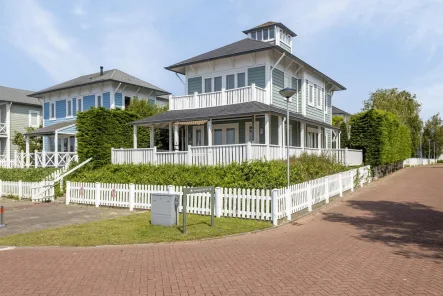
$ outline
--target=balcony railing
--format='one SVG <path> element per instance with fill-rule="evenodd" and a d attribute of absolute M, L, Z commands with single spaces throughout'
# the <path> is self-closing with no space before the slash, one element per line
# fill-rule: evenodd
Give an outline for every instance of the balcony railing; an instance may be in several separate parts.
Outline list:
<path fill-rule="evenodd" d="M 27 154 L 23 151 L 15 151 L 11 155 L 11 159 L 9 159 L 4 155 L 0 156 L 0 167 L 9 168 L 28 168 L 32 167 L 36 168 L 43 167 L 56 167 L 56 168 L 68 166 L 73 162 L 78 162 L 78 156 L 76 152 L 36 152 Z"/>
<path fill-rule="evenodd" d="M 227 90 L 222 89 L 222 91 L 198 94 L 197 92 L 192 95 L 180 96 L 172 96 L 170 99 L 170 110 L 177 110 L 192 109 L 221 106 L 255 101 L 267 104 L 270 104 L 268 96 L 266 94 L 266 90 L 256 86 L 254 83 L 250 86 Z"/>
<path fill-rule="evenodd" d="M 240 163 L 245 161 L 256 160 L 274 160 L 286 158 L 286 147 L 275 145 L 254 144 L 248 143 L 249 144 L 226 145 L 189 147 L 188 151 L 179 151 L 157 152 L 157 148 L 127 149 L 112 149 L 112 164 L 177 164 L 200 165 L 227 165 L 234 162 Z M 318 155 L 325 155 L 345 165 L 352 166 L 363 164 L 362 150 L 340 149 L 324 149 L 293 147 L 289 147 L 290 151 L 290 157 L 296 157 L 300 156 L 304 153 Z"/>
<path fill-rule="evenodd" d="M 6 135 L 7 133 L 7 124 L 5 123 L 0 123 L 0 135 Z"/>

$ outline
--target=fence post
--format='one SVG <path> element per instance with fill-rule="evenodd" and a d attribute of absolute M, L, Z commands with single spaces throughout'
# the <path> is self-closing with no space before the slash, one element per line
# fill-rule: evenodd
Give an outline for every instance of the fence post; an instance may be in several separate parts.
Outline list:
<path fill-rule="evenodd" d="M 100 185 L 102 185 L 98 182 L 96 182 L 95 187 L 95 206 L 98 207 L 99 207 L 100 203 Z"/>
<path fill-rule="evenodd" d="M 216 187 L 215 190 L 215 204 L 216 208 L 215 214 L 217 218 L 220 218 L 222 214 L 222 188 L 218 187 Z"/>
<path fill-rule="evenodd" d="M 274 226 L 278 226 L 278 190 L 273 188 L 271 197 L 272 203 L 272 221 Z"/>
<path fill-rule="evenodd" d="M 329 202 L 329 196 L 330 198 L 329 189 L 329 177 L 327 177 L 329 176 L 325 177 L 325 198 L 327 205 Z"/>
<path fill-rule="evenodd" d="M 339 173 L 339 193 L 340 197 L 343 197 L 343 186 L 342 173 Z"/>
<path fill-rule="evenodd" d="M 250 141 L 248 141 L 247 144 L 246 158 L 247 160 L 251 160 L 253 159 L 252 154 L 252 146 Z"/>
<path fill-rule="evenodd" d="M 46 167 L 46 152 L 44 151 L 42 151 L 41 158 L 42 167 Z"/>
<path fill-rule="evenodd" d="M 55 152 L 57 153 L 54 153 L 54 167 L 58 168 L 59 162 L 59 152 Z"/>
<path fill-rule="evenodd" d="M 152 162 L 155 164 L 157 164 L 157 148 L 156 145 L 153 149 L 153 155 Z"/>
<path fill-rule="evenodd" d="M 198 108 L 198 92 L 194 92 L 193 97 L 193 108 Z"/>
<path fill-rule="evenodd" d="M 224 105 L 227 105 L 227 100 L 225 88 L 222 88 L 221 93 L 221 101 L 222 103 L 220 104 Z"/>
<path fill-rule="evenodd" d="M 22 180 L 19 180 L 18 183 L 18 195 L 19 199 L 21 199 L 23 195 L 23 191 Z"/>
<path fill-rule="evenodd" d="M 69 205 L 71 197 L 71 191 L 70 193 L 71 186 L 70 181 L 67 181 L 66 184 L 66 205 Z"/>
<path fill-rule="evenodd" d="M 286 212 L 287 220 L 290 221 L 291 219 L 291 209 L 292 205 L 291 198 L 290 189 L 288 186 L 285 191 L 285 196 Z"/>
<path fill-rule="evenodd" d="M 308 207 L 308 211 L 311 212 L 312 210 L 312 186 L 310 181 L 308 181 L 307 184 L 307 197 Z"/>
<path fill-rule="evenodd" d="M 188 145 L 187 159 L 187 163 L 188 165 L 192 165 L 192 146 L 190 145 Z"/>
<path fill-rule="evenodd" d="M 251 85 L 252 97 L 252 101 L 256 101 L 256 87 L 255 83 L 252 83 Z"/>
<path fill-rule="evenodd" d="M 352 170 L 351 173 L 351 179 L 350 177 L 351 181 L 350 179 L 351 185 L 351 192 L 354 192 L 354 180 L 356 173 L 355 175 L 355 170 Z"/>
<path fill-rule="evenodd" d="M 135 200 L 135 185 L 131 183 L 130 185 L 129 183 L 129 210 L 133 212 Z"/>

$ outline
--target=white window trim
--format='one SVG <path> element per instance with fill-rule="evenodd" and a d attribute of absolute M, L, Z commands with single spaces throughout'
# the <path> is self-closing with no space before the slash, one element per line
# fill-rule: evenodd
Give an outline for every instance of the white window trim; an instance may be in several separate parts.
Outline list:
<path fill-rule="evenodd" d="M 255 121 L 254 136 L 254 141 L 253 143 L 257 144 L 260 142 L 259 139 L 259 121 Z M 246 122 L 245 125 L 245 139 L 246 143 L 250 141 L 249 136 L 249 130 L 252 125 L 252 121 L 250 122 Z"/>
<path fill-rule="evenodd" d="M 66 118 L 73 118 L 73 99 L 67 99 L 66 102 Z M 68 115 L 68 104 L 70 104 L 71 108 L 71 113 L 72 114 Z"/>
<path fill-rule="evenodd" d="M 324 106 L 324 114 L 328 114 L 328 101 L 326 93 L 324 89 L 322 89 L 323 100 Z"/>
<path fill-rule="evenodd" d="M 210 77 L 209 78 L 203 79 L 203 93 L 209 93 L 214 92 L 214 78 Z M 206 80 L 209 79 L 210 79 L 211 83 L 211 91 L 208 92 L 206 89 Z"/>
<path fill-rule="evenodd" d="M 315 97 L 314 95 L 315 89 L 313 84 L 307 83 L 308 91 L 308 97 L 307 99 L 308 105 L 314 107 L 315 105 Z M 312 96 L 312 100 L 311 102 L 311 98 Z"/>
<path fill-rule="evenodd" d="M 203 146 L 204 146 L 205 140 L 204 132 L 205 128 L 204 126 L 193 126 L 192 140 L 193 146 L 197 147 Z M 197 130 L 201 130 L 201 139 L 202 145 L 198 146 L 197 146 L 196 141 L 196 132 Z"/>
<path fill-rule="evenodd" d="M 82 112 L 83 110 L 82 111 L 83 107 L 83 97 L 79 98 L 77 98 L 76 101 L 76 112 Z M 80 100 L 81 102 L 79 105 Z M 81 109 L 80 107 L 81 105 Z"/>
<path fill-rule="evenodd" d="M 29 127 L 38 128 L 40 125 L 40 111 L 34 110 L 29 110 L 29 120 L 28 124 L 29 122 Z M 37 114 L 37 123 L 36 125 L 32 125 L 32 114 Z"/>
<path fill-rule="evenodd" d="M 235 143 L 233 144 L 238 144 L 239 142 L 239 124 L 237 123 L 230 123 L 228 124 L 213 124 L 212 130 L 212 134 L 213 140 L 212 142 L 214 146 L 220 146 L 214 144 L 215 142 L 215 129 L 222 129 L 222 145 L 228 145 L 226 144 L 227 136 L 227 132 L 226 130 L 230 128 L 234 128 L 235 132 Z"/>
<path fill-rule="evenodd" d="M 56 105 L 55 101 L 51 101 L 50 103 L 49 101 L 49 119 L 52 120 L 56 120 Z M 53 107 L 54 113 L 54 117 L 52 117 L 51 107 Z"/>
<path fill-rule="evenodd" d="M 95 96 L 95 108 L 98 108 L 98 98 L 100 95 L 101 99 L 101 106 L 99 107 L 103 107 L 103 94 L 101 93 L 96 93 Z"/>

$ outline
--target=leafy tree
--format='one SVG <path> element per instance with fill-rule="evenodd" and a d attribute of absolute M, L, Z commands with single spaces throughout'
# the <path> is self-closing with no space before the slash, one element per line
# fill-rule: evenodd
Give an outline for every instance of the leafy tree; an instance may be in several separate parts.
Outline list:
<path fill-rule="evenodd" d="M 341 122 L 345 121 L 344 120 L 343 116 L 336 115 L 332 117 L 332 125 L 335 127 L 340 127 Z"/>
<path fill-rule="evenodd" d="M 345 149 L 343 148 L 349 147 L 349 137 L 347 124 L 343 121 L 340 124 L 340 133 L 341 131 L 340 138 L 340 148 Z"/>
<path fill-rule="evenodd" d="M 379 109 L 390 112 L 396 115 L 400 121 L 408 127 L 411 137 L 411 156 L 415 155 L 419 148 L 420 132 L 422 129 L 423 123 L 419 115 L 421 108 L 421 104 L 416 100 L 416 95 L 404 90 L 400 91 L 396 88 L 391 89 L 379 89 L 371 93 L 369 99 L 364 101 L 364 106 L 363 111 L 374 109 Z"/>
<path fill-rule="evenodd" d="M 429 156 L 434 159 L 434 141 L 435 143 L 435 156 L 438 158 L 442 154 L 443 150 L 443 121 L 440 117 L 440 113 L 436 113 L 438 114 L 433 115 L 430 119 L 426 121 L 424 128 L 422 142 L 423 154 L 422 156 L 426 158 Z"/>
<path fill-rule="evenodd" d="M 141 100 L 135 97 L 127 109 L 127 111 L 131 112 L 137 115 L 138 119 L 142 119 L 148 117 L 164 112 L 168 110 L 168 105 L 163 105 L 165 106 L 153 104 L 146 100 Z M 155 142 L 156 147 L 160 149 L 164 149 L 169 146 L 169 131 L 166 129 L 156 129 Z M 137 147 L 149 147 L 149 140 L 150 128 L 140 126 L 137 130 L 138 139 Z"/>
<path fill-rule="evenodd" d="M 14 131 L 14 135 L 12 140 L 12 144 L 18 146 L 19 150 L 26 151 L 26 141 L 25 136 L 22 132 Z M 38 151 L 42 151 L 43 145 L 42 141 L 42 137 L 30 137 L 30 141 L 29 142 L 30 146 L 30 150 L 31 152 L 36 150 Z M 35 130 L 33 127 L 27 127 L 25 132 L 31 132 Z"/>

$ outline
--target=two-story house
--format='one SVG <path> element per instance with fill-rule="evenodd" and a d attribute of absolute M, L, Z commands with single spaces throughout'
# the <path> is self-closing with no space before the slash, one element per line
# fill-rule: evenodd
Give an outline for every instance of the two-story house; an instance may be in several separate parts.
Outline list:
<path fill-rule="evenodd" d="M 103 67 L 100 67 L 100 72 L 86 75 L 59 84 L 28 95 L 34 97 L 41 99 L 43 103 L 43 128 L 27 133 L 26 136 L 43 136 L 43 151 L 50 157 L 55 153 L 76 153 L 76 117 L 78 112 L 86 111 L 94 107 L 103 107 L 109 109 L 118 108 L 125 109 L 135 97 L 149 101 L 155 104 L 167 104 L 169 100 L 164 98 L 164 95 L 169 95 L 169 92 L 117 69 L 103 71 Z"/>
<path fill-rule="evenodd" d="M 283 147 L 288 143 L 292 150 L 292 155 L 299 155 L 300 151 L 327 149 L 332 148 L 332 110 L 331 100 L 335 91 L 345 90 L 345 87 L 299 58 L 293 54 L 295 33 L 281 23 L 269 22 L 243 32 L 248 36 L 244 39 L 166 67 L 166 69 L 185 76 L 186 88 L 186 96 L 170 96 L 170 111 L 134 122 L 134 126 L 149 126 L 153 129 L 158 128 L 170 128 L 170 150 L 187 151 L 189 146 L 193 148 L 200 147 L 219 147 L 241 145 L 249 142 L 253 145 L 252 154 L 264 154 L 267 159 L 273 159 L 283 155 Z M 285 87 L 295 88 L 298 92 L 292 98 L 288 106 L 290 113 L 289 123 L 286 123 L 286 100 L 278 92 Z M 289 124 L 290 132 L 286 135 L 286 124 Z M 219 162 L 218 156 L 208 162 Z M 232 155 L 237 153 L 231 149 L 227 154 Z"/>
<path fill-rule="evenodd" d="M 17 146 L 13 144 L 14 132 L 25 133 L 28 127 L 39 128 L 41 124 L 42 107 L 39 99 L 27 96 L 33 92 L 25 90 L 0 86 L 0 167 L 11 167 L 11 160 L 14 156 L 15 151 L 19 150 Z"/>

